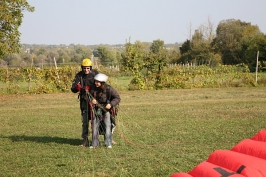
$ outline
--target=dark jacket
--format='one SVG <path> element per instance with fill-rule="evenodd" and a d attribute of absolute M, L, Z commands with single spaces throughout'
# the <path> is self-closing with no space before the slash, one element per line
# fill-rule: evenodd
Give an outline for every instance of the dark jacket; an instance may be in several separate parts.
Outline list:
<path fill-rule="evenodd" d="M 71 91 L 74 93 L 77 93 L 79 90 L 76 89 L 77 84 L 81 83 L 82 89 L 80 92 L 80 95 L 84 95 L 85 94 L 85 90 L 86 86 L 88 86 L 92 87 L 94 84 L 94 80 L 95 74 L 96 76 L 99 72 L 96 70 L 92 69 L 90 73 L 88 74 L 84 74 L 83 70 L 76 74 L 76 75 L 72 83 Z"/>
<path fill-rule="evenodd" d="M 98 103 L 105 106 L 106 104 L 110 103 L 112 107 L 113 107 L 119 104 L 121 100 L 120 97 L 120 96 L 116 90 L 112 87 L 111 86 L 106 84 L 106 86 L 104 90 L 100 88 L 98 88 L 94 85 L 91 90 L 90 92 L 92 96 L 96 99 Z M 109 87 L 109 94 L 108 96 L 107 93 L 107 87 Z M 109 96 L 109 99 L 108 97 Z"/>

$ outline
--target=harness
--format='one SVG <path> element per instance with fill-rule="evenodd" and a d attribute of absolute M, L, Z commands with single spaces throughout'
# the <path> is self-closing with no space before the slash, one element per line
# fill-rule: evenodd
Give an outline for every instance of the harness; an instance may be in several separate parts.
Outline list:
<path fill-rule="evenodd" d="M 109 111 L 112 117 L 115 118 L 117 115 L 119 107 L 119 104 L 115 106 L 110 109 Z M 111 100 L 111 96 L 110 91 L 111 86 L 109 85 L 107 85 L 106 90 L 107 104 L 110 104 Z M 96 98 L 96 92 L 94 92 L 94 98 Z"/>
<path fill-rule="evenodd" d="M 89 101 L 89 99 L 85 91 L 83 90 L 85 89 L 82 89 L 79 94 L 78 97 L 78 99 L 82 98 L 86 100 L 87 101 Z M 88 85 L 89 86 L 92 84 L 88 82 L 90 81 L 85 81 L 85 84 L 82 76 L 82 73 L 80 76 L 80 80 L 81 84 L 80 82 L 82 88 L 83 88 Z M 92 79 L 94 77 L 96 73 L 92 70 L 91 73 L 93 75 Z"/>

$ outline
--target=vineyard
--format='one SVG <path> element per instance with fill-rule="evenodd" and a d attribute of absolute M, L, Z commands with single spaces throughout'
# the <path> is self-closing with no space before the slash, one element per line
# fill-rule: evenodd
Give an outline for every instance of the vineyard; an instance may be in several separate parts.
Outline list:
<path fill-rule="evenodd" d="M 202 88 L 242 87 L 266 87 L 266 73 L 259 73 L 256 80 L 255 73 L 250 72 L 247 66 L 239 64 L 241 65 L 220 65 L 214 69 L 204 65 L 198 66 L 172 66 L 166 67 L 160 74 L 156 73 L 148 74 L 144 71 L 136 78 L 127 73 L 110 68 L 99 67 L 98 70 L 110 76 L 109 83 L 119 90 L 150 90 L 173 89 Z M 67 66 L 58 68 L 53 67 L 40 69 L 36 68 L 0 69 L 0 94 L 23 94 L 27 93 L 34 94 L 64 92 L 69 92 L 73 78 L 74 78 L 76 73 L 80 70 L 79 66 Z M 121 79 L 125 82 L 126 87 L 122 87 L 119 83 Z"/>

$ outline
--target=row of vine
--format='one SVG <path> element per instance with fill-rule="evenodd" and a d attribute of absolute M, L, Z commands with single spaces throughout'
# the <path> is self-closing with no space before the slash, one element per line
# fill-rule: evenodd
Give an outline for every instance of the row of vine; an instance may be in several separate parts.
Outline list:
<path fill-rule="evenodd" d="M 172 67 L 166 67 L 162 73 L 153 73 L 146 75 L 140 73 L 138 77 L 134 76 L 128 86 L 128 90 L 137 90 L 144 89 L 148 90 L 163 89 L 196 88 L 225 87 L 259 86 L 266 86 L 266 74 L 261 74 L 258 80 L 255 79 L 255 74 L 250 72 L 247 66 L 243 65 L 221 65 L 215 68 L 211 68 L 207 66 L 203 65 L 202 66 L 190 67 L 184 67 L 180 66 Z M 80 67 L 67 66 L 65 67 L 61 67 L 57 69 L 53 67 L 51 68 L 40 69 L 34 68 L 4 69 L 0 69 L 0 92 L 3 93 L 13 94 L 24 93 L 31 93 L 35 94 L 59 92 L 69 92 L 75 74 L 80 70 Z M 113 78 L 119 78 L 119 76 L 127 76 L 130 74 L 104 68 L 99 68 L 100 72 L 104 72 L 110 76 L 110 81 Z M 147 73 L 144 70 L 143 73 Z"/>

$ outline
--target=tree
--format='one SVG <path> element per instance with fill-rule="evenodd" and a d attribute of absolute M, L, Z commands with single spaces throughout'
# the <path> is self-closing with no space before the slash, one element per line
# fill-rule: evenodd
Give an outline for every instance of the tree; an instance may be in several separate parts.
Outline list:
<path fill-rule="evenodd" d="M 130 89 L 135 89 L 139 90 L 144 89 L 145 85 L 145 81 L 143 76 L 141 72 L 144 66 L 144 59 L 146 55 L 145 51 L 144 50 L 144 45 L 140 41 L 136 41 L 135 44 L 131 44 L 130 42 L 125 44 L 125 51 L 126 52 L 122 53 L 122 70 L 131 72 L 133 76 L 133 80 L 132 78 L 129 88 L 130 86 Z"/>
<path fill-rule="evenodd" d="M 168 60 L 168 53 L 166 49 L 164 49 L 164 41 L 160 40 L 154 40 L 150 48 L 150 52 L 146 58 L 145 59 L 145 67 L 147 70 L 147 75 L 153 74 L 156 73 L 155 82 L 155 87 L 156 89 L 160 89 L 162 87 L 161 82 L 161 75 L 163 67 L 167 65 L 166 64 Z"/>
<path fill-rule="evenodd" d="M 46 65 L 48 60 L 46 56 L 42 54 L 39 55 L 35 57 L 37 58 L 34 60 L 34 64 L 39 67 L 43 68 L 44 66 L 45 65 Z"/>
<path fill-rule="evenodd" d="M 164 41 L 160 40 L 154 40 L 151 46 L 150 47 L 150 52 L 148 56 L 146 57 L 145 62 L 145 66 L 149 72 L 153 73 L 154 72 L 160 73 L 163 67 L 166 66 L 166 62 L 168 59 L 168 54 L 167 50 L 164 49 Z"/>
<path fill-rule="evenodd" d="M 50 51 L 47 56 L 47 61 L 48 59 L 47 63 L 48 62 L 50 66 L 54 66 L 54 58 L 57 59 L 59 58 L 59 56 L 57 52 L 55 51 Z"/>
<path fill-rule="evenodd" d="M 112 66 L 118 64 L 118 59 L 121 58 L 122 57 L 117 55 L 120 55 L 115 50 L 107 48 L 107 47 L 102 45 L 97 48 L 97 51 L 96 56 L 97 56 L 101 59 L 101 63 L 106 66 Z M 117 58 L 118 56 L 119 58 Z"/>
<path fill-rule="evenodd" d="M 259 52 L 259 62 L 266 61 L 266 35 L 261 33 L 253 33 L 253 35 L 252 36 L 248 35 L 245 35 L 242 40 L 242 51 L 241 51 L 243 54 L 243 63 L 245 63 L 249 65 L 251 67 L 255 67 L 256 65 L 256 60 L 258 50 Z"/>
<path fill-rule="evenodd" d="M 27 53 L 23 53 L 21 56 L 22 59 L 26 64 L 31 65 L 32 61 L 32 57 L 34 57 L 32 55 L 34 54 Z"/>
<path fill-rule="evenodd" d="M 244 56 L 244 52 L 242 48 L 242 47 L 247 48 L 248 48 L 245 38 L 249 38 L 258 34 L 261 33 L 258 27 L 256 26 L 251 25 L 251 23 L 243 22 L 239 20 L 231 19 L 227 19 L 229 20 L 224 20 L 220 22 L 217 28 L 216 32 L 216 36 L 212 42 L 212 46 L 214 46 L 215 50 L 217 53 L 221 53 L 222 59 L 223 64 L 235 64 L 242 63 L 246 60 L 243 60 Z"/>
<path fill-rule="evenodd" d="M 120 61 L 122 61 L 122 56 L 121 52 L 117 51 L 116 52 L 116 61 L 115 61 L 117 65 L 118 63 L 119 65 Z"/>
<path fill-rule="evenodd" d="M 133 75 L 137 75 L 137 73 L 140 73 L 143 68 L 144 64 L 143 60 L 144 60 L 145 55 L 145 51 L 144 50 L 143 45 L 140 41 L 136 41 L 135 44 L 127 43 L 125 45 L 125 51 L 126 52 L 122 53 L 122 60 L 123 70 L 125 71 L 129 71 L 133 73 Z"/>
<path fill-rule="evenodd" d="M 2 60 L 6 61 L 7 65 L 10 66 L 19 66 L 19 62 L 21 62 L 21 57 L 17 58 L 19 57 L 15 54 L 11 54 L 9 55 L 8 55 Z"/>
<path fill-rule="evenodd" d="M 213 61 L 213 57 L 214 53 L 212 53 L 211 42 L 209 35 L 208 37 L 204 36 L 204 32 L 206 34 L 205 30 L 207 29 L 203 28 L 199 30 L 195 30 L 195 32 L 192 38 L 191 47 L 191 53 L 190 51 L 191 59 L 192 59 L 191 62 L 196 63 L 199 65 L 204 64 L 209 64 L 212 59 Z"/>
<path fill-rule="evenodd" d="M 180 51 L 176 49 L 172 50 L 169 52 L 169 63 L 177 63 L 179 58 L 181 57 Z"/>
<path fill-rule="evenodd" d="M 190 40 L 186 40 L 179 49 L 180 49 L 180 52 L 182 55 L 191 51 L 191 44 Z"/>
<path fill-rule="evenodd" d="M 205 64 L 209 63 L 214 60 L 215 53 L 214 55 L 211 45 L 211 43 L 215 35 L 214 32 L 214 26 L 213 21 L 212 23 L 209 17 L 206 24 L 201 24 L 195 31 L 193 35 L 191 36 L 191 26 L 190 29 L 190 39 L 184 42 L 182 46 L 181 48 L 180 46 L 180 52 L 182 55 L 179 60 L 179 62 L 184 63 L 190 63 Z"/>
<path fill-rule="evenodd" d="M 22 12 L 25 10 L 32 12 L 34 11 L 34 7 L 30 6 L 26 0 L 2 0 L 0 3 L 0 59 L 3 59 L 6 55 L 19 52 L 21 47 L 20 40 L 20 33 L 18 29 L 22 22 L 23 14 Z"/>
<path fill-rule="evenodd" d="M 77 45 L 79 46 L 75 47 L 75 52 L 78 54 L 82 55 L 81 59 L 82 57 L 81 61 L 85 58 L 90 58 L 92 51 L 92 50 L 83 46 Z"/>
<path fill-rule="evenodd" d="M 70 62 L 71 59 L 70 58 L 66 52 L 65 50 L 61 49 L 60 48 L 57 52 L 59 55 L 59 57 L 57 61 L 59 62 L 57 63 L 64 63 L 62 64 Z"/>
<path fill-rule="evenodd" d="M 207 58 L 209 48 L 209 44 L 204 39 L 202 31 L 198 30 L 195 30 L 195 32 L 192 37 L 192 40 L 191 45 L 192 43 L 191 50 L 191 56 L 194 63 L 199 63 L 199 65 L 203 63 Z"/>
<path fill-rule="evenodd" d="M 47 50 L 44 48 L 40 48 L 36 51 L 36 55 L 47 55 Z"/>

